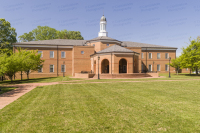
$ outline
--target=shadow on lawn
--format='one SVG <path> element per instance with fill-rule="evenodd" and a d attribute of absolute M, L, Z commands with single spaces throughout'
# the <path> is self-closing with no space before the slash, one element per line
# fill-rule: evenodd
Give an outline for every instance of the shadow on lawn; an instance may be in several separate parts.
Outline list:
<path fill-rule="evenodd" d="M 4 95 L 2 94 L 4 93 L 15 89 L 17 87 L 1 87 L 0 85 L 0 94 Z"/>
<path fill-rule="evenodd" d="M 200 74 L 196 75 L 197 74 L 180 74 L 178 75 L 187 76 L 200 76 Z"/>
<path fill-rule="evenodd" d="M 17 80 L 13 80 L 12 83 L 11 82 L 10 80 L 4 81 L 0 81 L 0 84 L 19 84 L 28 83 L 33 83 L 45 81 L 48 82 L 48 81 L 56 79 L 58 77 L 49 77 L 47 78 L 41 78 L 31 79 Z"/>

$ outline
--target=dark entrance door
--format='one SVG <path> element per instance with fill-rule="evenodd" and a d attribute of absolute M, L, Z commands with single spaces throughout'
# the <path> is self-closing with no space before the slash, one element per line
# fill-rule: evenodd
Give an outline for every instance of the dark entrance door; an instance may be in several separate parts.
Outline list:
<path fill-rule="evenodd" d="M 125 59 L 121 59 L 119 62 L 119 73 L 127 73 L 127 61 Z"/>

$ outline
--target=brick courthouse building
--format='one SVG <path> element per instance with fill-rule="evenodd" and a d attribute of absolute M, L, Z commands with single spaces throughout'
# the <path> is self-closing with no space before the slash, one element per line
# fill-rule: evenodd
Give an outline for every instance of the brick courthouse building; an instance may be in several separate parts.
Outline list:
<path fill-rule="evenodd" d="M 107 75 L 109 78 L 109 75 L 124 75 L 120 77 L 136 77 L 133 75 L 141 75 L 148 71 L 148 73 L 157 72 L 169 72 L 169 67 L 168 65 L 169 61 L 169 57 L 174 60 L 176 57 L 176 52 L 177 48 L 164 46 L 141 43 L 125 41 L 121 41 L 108 37 L 108 34 L 106 30 L 106 26 L 107 22 L 105 17 L 102 15 L 100 22 L 100 32 L 98 33 L 98 37 L 90 40 L 75 40 L 61 39 L 47 40 L 26 42 L 14 43 L 14 51 L 19 47 L 24 48 L 30 50 L 38 50 L 38 53 L 41 53 L 41 59 L 44 59 L 45 61 L 41 70 L 35 71 L 30 73 L 30 78 L 51 77 L 62 76 L 64 71 L 64 75 L 70 75 L 75 76 L 75 75 L 84 71 L 87 71 L 93 74 L 94 77 L 99 71 L 100 76 Z M 16 74 L 16 78 L 20 78 L 20 74 Z M 174 72 L 174 68 L 171 68 L 170 71 Z M 27 75 L 23 74 L 24 78 Z"/>

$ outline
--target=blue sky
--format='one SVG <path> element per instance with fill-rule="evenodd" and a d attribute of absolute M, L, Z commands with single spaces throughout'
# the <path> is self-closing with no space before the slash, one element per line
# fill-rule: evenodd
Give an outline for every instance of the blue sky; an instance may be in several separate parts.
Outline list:
<path fill-rule="evenodd" d="M 98 36 L 100 19 L 103 13 L 107 19 L 107 31 L 109 37 L 122 41 L 130 41 L 137 42 L 160 45 L 178 47 L 177 54 L 179 56 L 181 52 L 181 48 L 188 45 L 190 37 L 195 38 L 200 35 L 200 0 L 167 0 L 163 1 L 159 0 L 125 0 L 121 1 L 115 0 L 89 0 L 85 1 L 77 0 L 34 0 L 30 1 L 24 0 L 7 0 L 5 1 L 1 1 L 0 8 L 0 18 L 4 18 L 11 23 L 11 26 L 15 28 L 18 35 L 19 36 L 34 29 L 39 25 L 44 26 L 49 26 L 58 30 L 62 30 L 64 29 L 76 31 L 80 31 L 85 40 L 94 38 Z"/>

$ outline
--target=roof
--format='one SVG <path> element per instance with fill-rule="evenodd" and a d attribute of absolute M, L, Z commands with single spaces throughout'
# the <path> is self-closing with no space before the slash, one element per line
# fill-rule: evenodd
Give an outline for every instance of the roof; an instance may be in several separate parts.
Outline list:
<path fill-rule="evenodd" d="M 154 48 L 169 48 L 178 49 L 175 47 L 163 46 L 159 45 L 149 44 L 136 42 L 124 41 L 123 41 L 121 45 L 121 46 L 128 47 L 140 47 L 147 48 L 145 47 Z"/>
<path fill-rule="evenodd" d="M 133 51 L 126 48 L 122 47 L 118 45 L 114 45 L 112 46 L 111 46 L 98 52 L 97 53 L 97 54 L 104 53 L 118 52 L 121 53 L 137 53 Z"/>
<path fill-rule="evenodd" d="M 17 44 L 28 45 L 55 45 L 72 46 L 82 46 L 86 45 L 87 42 L 99 41 L 110 42 L 115 42 L 120 43 L 122 47 L 138 47 L 147 48 L 145 47 L 150 48 L 162 48 L 177 49 L 176 47 L 172 47 L 166 46 L 157 45 L 142 43 L 137 42 L 123 41 L 122 42 L 112 38 L 104 36 L 100 36 L 102 37 L 97 37 L 93 39 L 89 40 L 78 40 L 62 39 L 45 40 L 38 41 L 22 42 L 14 43 L 12 44 L 19 45 Z"/>
<path fill-rule="evenodd" d="M 106 21 L 106 19 L 104 15 L 103 15 L 100 20 L 101 21 Z"/>
<path fill-rule="evenodd" d="M 104 41 L 111 42 L 109 41 L 113 42 L 116 42 L 121 43 L 121 41 L 108 37 L 104 36 L 99 36 L 101 37 L 97 37 L 87 41 L 87 42 L 100 41 Z"/>
<path fill-rule="evenodd" d="M 16 44 L 21 44 L 28 45 L 26 44 L 30 45 L 28 44 L 33 45 L 39 45 L 37 44 L 46 45 L 57 45 L 72 46 L 83 46 L 86 42 L 88 40 L 77 40 L 63 39 L 55 39 L 51 40 L 45 40 L 37 41 L 23 42 L 13 43 Z"/>

